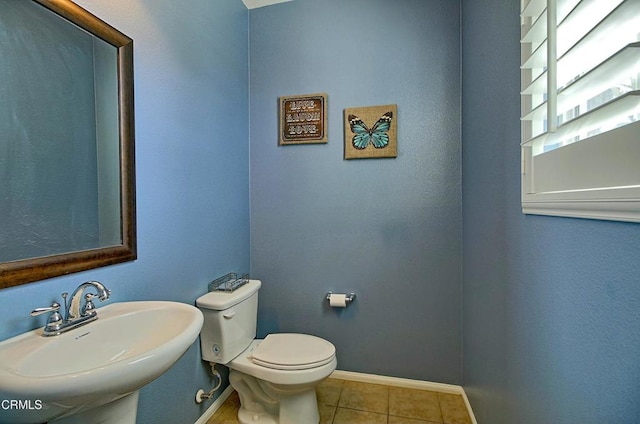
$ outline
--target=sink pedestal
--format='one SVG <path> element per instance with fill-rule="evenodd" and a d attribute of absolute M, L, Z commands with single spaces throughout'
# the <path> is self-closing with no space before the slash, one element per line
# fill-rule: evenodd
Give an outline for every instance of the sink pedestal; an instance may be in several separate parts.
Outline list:
<path fill-rule="evenodd" d="M 61 424 L 136 424 L 137 408 L 138 402 L 139 390 L 114 401 L 86 411 L 53 421 L 50 423 Z"/>

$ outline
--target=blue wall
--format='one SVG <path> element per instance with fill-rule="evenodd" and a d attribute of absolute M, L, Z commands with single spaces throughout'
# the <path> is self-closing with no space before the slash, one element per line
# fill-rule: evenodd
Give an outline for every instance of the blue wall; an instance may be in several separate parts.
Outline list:
<path fill-rule="evenodd" d="M 44 320 L 28 317 L 31 308 L 50 305 L 64 291 L 70 291 L 87 279 L 99 279 L 113 291 L 111 302 L 162 299 L 193 303 L 198 296 L 206 292 L 209 280 L 232 270 L 249 270 L 249 258 L 248 45 L 247 23 L 249 13 L 240 0 L 190 0 L 186 2 L 163 0 L 78 0 L 79 4 L 134 39 L 138 237 L 139 258 L 135 262 L 108 267 L 0 291 L 0 340 L 44 324 Z M 209 376 L 209 367 L 201 361 L 198 343 L 194 345 L 170 371 L 141 391 L 138 418 L 139 423 L 165 423 L 194 422 L 212 402 L 195 405 L 194 397 L 198 388 L 210 389 L 214 382 Z"/>
<path fill-rule="evenodd" d="M 464 385 L 478 420 L 481 424 L 594 423 L 638 423 L 640 418 L 640 226 L 634 224 L 523 215 L 520 209 L 519 84 L 519 17 L 518 2 L 507 0 L 470 1 L 462 0 L 463 61 L 463 187 Z"/>
<path fill-rule="evenodd" d="M 260 293 L 259 336 L 274 331 L 308 332 L 328 339 L 337 346 L 338 369 L 459 384 L 461 380 L 461 226 L 459 2 L 432 0 L 373 1 L 369 0 L 298 0 L 250 11 L 251 173 L 251 272 L 265 283 Z M 344 108 L 397 103 L 398 158 L 343 161 L 343 112 Z M 328 144 L 319 145 L 277 146 L 278 96 L 328 92 Z M 356 303 L 343 310 L 329 309 L 325 296 L 328 290 L 358 293 Z"/>
<path fill-rule="evenodd" d="M 340 369 L 464 384 L 480 424 L 595 423 L 635 423 L 640 415 L 640 360 L 640 226 L 632 224 L 521 215 L 520 209 L 519 144 L 519 23 L 517 2 L 505 0 L 462 1 L 462 41 L 459 2 L 439 0 L 368 1 L 298 0 L 248 12 L 239 0 L 173 2 L 166 0 L 78 0 L 80 4 L 135 39 L 135 65 L 139 257 L 137 261 L 0 291 L 0 340 L 44 324 L 27 316 L 33 307 L 46 305 L 87 278 L 97 278 L 113 289 L 112 301 L 166 299 L 193 303 L 211 278 L 232 270 L 248 270 L 265 282 L 261 295 L 259 332 L 302 331 L 323 336 L 337 344 Z M 170 372 L 141 391 L 139 422 L 194 422 L 211 403 L 195 406 L 193 396 L 199 387 L 207 389 L 213 384 L 196 343 Z M 343 108 L 398 103 L 399 154 L 397 159 L 343 161 Z M 277 147 L 277 96 L 316 92 L 329 93 L 329 144 Z M 323 296 L 328 289 L 358 292 L 355 304 L 344 310 L 329 309 Z"/>

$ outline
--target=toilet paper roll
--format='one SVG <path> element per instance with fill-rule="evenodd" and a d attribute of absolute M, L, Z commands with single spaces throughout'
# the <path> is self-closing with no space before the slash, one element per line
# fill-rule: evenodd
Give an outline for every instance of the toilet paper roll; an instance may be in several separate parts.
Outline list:
<path fill-rule="evenodd" d="M 346 307 L 347 303 L 346 298 L 346 294 L 331 294 L 330 297 L 329 302 L 331 307 Z"/>

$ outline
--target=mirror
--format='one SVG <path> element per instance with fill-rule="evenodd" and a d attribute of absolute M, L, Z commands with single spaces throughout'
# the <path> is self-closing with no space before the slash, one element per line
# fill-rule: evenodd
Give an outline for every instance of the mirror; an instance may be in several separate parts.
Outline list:
<path fill-rule="evenodd" d="M 129 38 L 69 0 L 36 0 L 28 1 L 0 0 L 0 155 L 0 289 L 57 276 L 136 259 L 133 86 L 133 41 Z"/>

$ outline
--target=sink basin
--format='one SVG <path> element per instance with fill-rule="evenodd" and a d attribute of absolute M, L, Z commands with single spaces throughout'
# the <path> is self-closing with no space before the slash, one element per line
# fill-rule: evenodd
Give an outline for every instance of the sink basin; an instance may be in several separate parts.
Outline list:
<path fill-rule="evenodd" d="M 135 423 L 138 390 L 161 375 L 177 361 L 197 338 L 203 323 L 202 313 L 193 306 L 176 302 L 156 301 L 114 303 L 97 309 L 99 319 L 86 325 L 54 337 L 42 337 L 42 328 L 0 342 L 0 400 L 16 401 L 12 406 L 5 401 L 0 410 L 0 423 L 40 423 L 55 420 L 60 423 L 93 422 Z"/>

